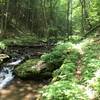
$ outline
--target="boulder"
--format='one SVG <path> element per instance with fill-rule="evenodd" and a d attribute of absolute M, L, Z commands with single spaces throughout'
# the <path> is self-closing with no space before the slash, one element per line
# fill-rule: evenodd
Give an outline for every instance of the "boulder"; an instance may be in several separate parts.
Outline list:
<path fill-rule="evenodd" d="M 4 60 L 9 59 L 9 56 L 6 54 L 0 54 L 0 64 L 3 63 Z"/>
<path fill-rule="evenodd" d="M 51 71 L 49 65 L 50 67 L 50 65 L 41 60 L 31 59 L 29 60 L 28 60 L 22 64 L 16 67 L 14 72 L 15 72 L 16 75 L 21 78 L 41 78 L 48 75 L 51 75 Z"/>

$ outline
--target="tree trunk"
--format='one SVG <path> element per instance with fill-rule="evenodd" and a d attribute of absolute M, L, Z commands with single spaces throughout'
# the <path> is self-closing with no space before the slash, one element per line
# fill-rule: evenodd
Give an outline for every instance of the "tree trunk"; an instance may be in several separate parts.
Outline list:
<path fill-rule="evenodd" d="M 72 34 L 72 0 L 68 0 L 67 5 L 67 29 L 68 37 L 69 39 L 69 35 Z"/>
<path fill-rule="evenodd" d="M 8 0 L 7 3 L 7 7 L 5 15 L 5 20 L 4 29 L 5 35 L 6 33 L 7 26 L 8 18 L 9 8 L 10 0 Z"/>

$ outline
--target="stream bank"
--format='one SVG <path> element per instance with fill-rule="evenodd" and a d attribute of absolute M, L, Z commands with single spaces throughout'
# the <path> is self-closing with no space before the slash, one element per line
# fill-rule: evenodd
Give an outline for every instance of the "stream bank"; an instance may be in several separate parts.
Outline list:
<path fill-rule="evenodd" d="M 27 46 L 29 47 L 25 46 L 24 47 L 22 46 L 12 46 L 8 47 L 8 48 L 6 52 L 9 56 L 9 59 L 2 64 L 2 69 L 4 70 L 0 70 L 4 74 L 4 78 L 3 80 L 6 80 L 5 75 L 6 74 L 8 80 L 8 74 L 9 74 L 10 74 L 12 79 L 8 81 L 5 85 L 1 87 L 0 94 L 0 100 L 36 100 L 36 98 L 37 98 L 39 94 L 37 93 L 38 89 L 39 89 L 48 84 L 51 81 L 48 79 L 43 79 L 39 80 L 41 79 L 34 80 L 33 78 L 29 79 L 21 79 L 14 74 L 13 71 L 15 70 L 16 66 L 20 66 L 20 64 L 22 64 L 28 60 L 36 58 L 35 59 L 39 58 L 37 59 L 39 59 L 40 56 L 47 51 L 48 52 L 49 52 L 51 48 L 49 47 L 51 46 Z M 20 58 L 21 58 L 20 61 L 18 59 Z M 10 71 L 11 66 L 12 68 Z M 8 70 L 10 72 L 8 73 Z M 2 80 L 0 81 L 3 82 Z M 15 58 L 19 58 L 17 59 Z M 7 67 L 7 71 L 6 70 Z M 4 66 L 5 65 L 7 66 Z"/>

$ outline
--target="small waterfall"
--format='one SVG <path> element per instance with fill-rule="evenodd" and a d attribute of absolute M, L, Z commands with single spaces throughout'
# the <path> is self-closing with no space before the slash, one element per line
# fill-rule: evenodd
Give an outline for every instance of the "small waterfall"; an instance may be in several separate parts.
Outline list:
<path fill-rule="evenodd" d="M 0 72 L 0 89 L 4 88 L 8 83 L 9 85 L 9 81 L 10 83 L 14 78 L 13 72 L 14 68 L 14 66 L 16 66 L 21 63 L 24 59 L 22 58 L 17 59 L 16 61 L 12 61 L 4 65 Z M 13 60 L 13 59 L 12 58 L 12 60 Z M 14 60 L 15 60 L 15 59 L 14 58 Z"/>
<path fill-rule="evenodd" d="M 13 71 L 12 71 L 14 67 L 10 68 L 11 67 L 5 67 L 1 70 L 0 77 L 0 89 L 1 89 L 7 85 L 8 83 L 9 82 L 14 78 Z"/>

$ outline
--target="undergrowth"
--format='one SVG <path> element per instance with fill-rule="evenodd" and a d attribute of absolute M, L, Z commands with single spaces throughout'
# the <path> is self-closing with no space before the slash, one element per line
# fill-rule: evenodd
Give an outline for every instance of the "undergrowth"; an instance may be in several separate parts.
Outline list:
<path fill-rule="evenodd" d="M 58 43 L 56 47 L 53 49 L 51 53 L 46 54 L 41 57 L 42 59 L 43 60 L 48 63 L 58 63 L 58 65 L 61 64 L 60 67 L 61 68 L 56 69 L 53 73 L 53 78 L 51 84 L 45 87 L 41 90 L 40 91 L 41 95 L 41 99 L 39 100 L 95 100 L 99 100 L 100 90 L 100 84 L 99 86 L 100 78 L 100 71 L 97 73 L 99 73 L 99 77 L 95 76 L 95 72 L 99 70 L 100 66 L 100 45 L 95 43 L 93 39 L 87 39 L 77 44 L 74 44 L 70 42 L 62 43 Z M 77 73 L 76 71 L 79 66 L 80 68 L 80 74 L 79 72 Z M 80 80 L 76 77 L 77 75 L 78 74 L 79 74 L 81 78 Z M 90 82 L 90 83 L 87 81 L 93 81 L 91 80 L 95 79 L 93 83 Z M 77 63 L 80 62 L 80 64 Z"/>

